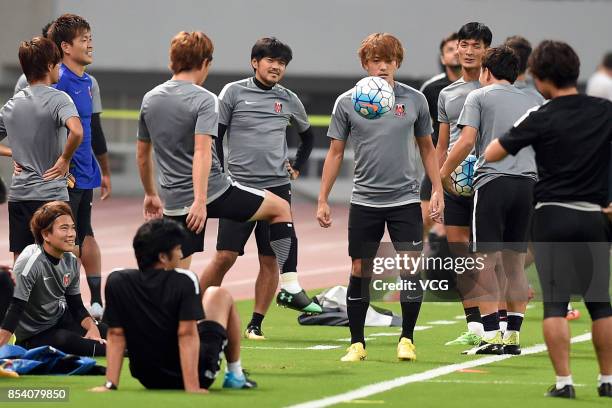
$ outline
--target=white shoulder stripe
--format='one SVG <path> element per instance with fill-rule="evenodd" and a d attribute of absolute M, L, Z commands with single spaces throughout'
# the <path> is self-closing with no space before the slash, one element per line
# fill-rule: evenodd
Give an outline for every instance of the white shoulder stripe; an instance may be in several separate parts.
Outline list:
<path fill-rule="evenodd" d="M 27 276 L 33 265 L 41 254 L 42 252 L 38 246 L 36 246 L 32 252 L 22 272 L 22 276 Z"/>
<path fill-rule="evenodd" d="M 441 73 L 432 77 L 423 83 L 419 90 L 422 92 L 423 92 L 424 88 L 434 82 L 444 78 L 446 77 L 446 74 L 445 73 Z"/>
<path fill-rule="evenodd" d="M 537 105 L 529 109 L 514 123 L 513 127 L 518 127 L 529 115 L 531 113 L 535 111 L 539 110 L 542 105 Z"/>
<path fill-rule="evenodd" d="M 237 81 L 231 82 L 225 85 L 219 94 L 218 98 L 222 101 L 225 95 L 225 94 L 230 87 L 235 84 L 248 81 L 248 77 L 247 79 L 242 79 Z"/>
<path fill-rule="evenodd" d="M 175 272 L 176 271 L 187 276 L 193 281 L 195 290 L 195 293 L 198 294 L 200 293 L 200 288 L 198 279 L 195 273 L 189 270 L 179 268 L 175 268 Z"/>
<path fill-rule="evenodd" d="M 336 100 L 333 107 L 332 111 L 332 115 L 334 115 L 338 104 L 340 100 L 348 95 L 350 95 L 352 91 L 352 89 L 350 89 L 339 96 Z"/>
<path fill-rule="evenodd" d="M 209 95 L 213 97 L 214 103 L 214 109 L 215 113 L 218 113 L 219 111 L 219 103 L 217 95 L 201 86 L 194 84 L 192 85 L 202 90 L 209 94 Z"/>

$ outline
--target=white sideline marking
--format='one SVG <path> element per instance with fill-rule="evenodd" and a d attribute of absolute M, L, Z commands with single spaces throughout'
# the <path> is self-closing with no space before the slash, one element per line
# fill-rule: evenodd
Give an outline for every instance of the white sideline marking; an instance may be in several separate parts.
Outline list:
<path fill-rule="evenodd" d="M 270 350 L 326 350 L 337 349 L 342 346 L 326 345 L 315 345 L 317 346 L 305 347 L 284 347 L 250 346 L 241 346 L 242 349 L 249 349 Z"/>
<path fill-rule="evenodd" d="M 402 333 L 401 332 L 400 330 L 400 332 L 388 333 L 389 332 L 383 333 L 375 333 L 370 335 L 370 336 L 375 337 L 395 337 Z"/>
<path fill-rule="evenodd" d="M 468 384 L 484 384 L 507 385 L 527 385 L 550 386 L 552 382 L 522 382 L 503 380 L 487 380 L 489 381 L 481 380 L 428 380 L 423 382 L 432 383 L 445 383 Z M 574 383 L 573 385 L 576 387 L 585 387 L 587 384 L 578 384 Z"/>
<path fill-rule="evenodd" d="M 422 331 L 427 330 L 433 327 L 431 326 L 415 326 L 414 329 L 414 331 Z"/>
<path fill-rule="evenodd" d="M 357 399 L 361 399 L 412 383 L 425 381 L 461 370 L 493 363 L 514 357 L 534 354 L 546 351 L 546 347 L 543 343 L 523 349 L 522 354 L 518 356 L 506 355 L 496 355 L 484 357 L 460 363 L 443 366 L 423 372 L 397 378 L 372 384 L 351 391 L 320 399 L 289 406 L 288 408 L 322 408 L 341 403 Z M 591 333 L 587 333 L 570 339 L 572 343 L 584 342 L 591 339 Z"/>
<path fill-rule="evenodd" d="M 436 321 L 432 321 L 427 323 L 427 324 L 436 325 L 450 325 L 458 323 L 456 322 L 458 321 L 442 320 L 438 320 Z"/>
<path fill-rule="evenodd" d="M 455 319 L 460 320 L 466 319 L 464 318 L 467 316 L 463 315 L 459 315 L 455 316 Z"/>
<path fill-rule="evenodd" d="M 338 339 L 335 341 L 342 342 L 350 342 L 352 340 L 349 336 L 349 338 L 344 338 Z M 364 338 L 365 341 L 369 341 L 376 340 L 375 338 L 367 337 Z"/>

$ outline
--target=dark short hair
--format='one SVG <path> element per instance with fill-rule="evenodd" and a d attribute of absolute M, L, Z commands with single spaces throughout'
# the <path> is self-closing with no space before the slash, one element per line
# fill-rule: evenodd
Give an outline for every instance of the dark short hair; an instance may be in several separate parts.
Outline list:
<path fill-rule="evenodd" d="M 529 59 L 528 65 L 532 75 L 542 81 L 549 80 L 558 88 L 564 88 L 576 86 L 580 70 L 580 61 L 578 56 L 572 48 L 567 43 L 558 41 L 546 40 L 540 43 L 533 51 Z"/>
<path fill-rule="evenodd" d="M 176 247 L 182 244 L 186 235 L 184 228 L 180 224 L 173 220 L 166 218 L 161 218 L 149 221 L 139 227 L 133 239 L 133 247 L 138 266 L 140 270 L 149 268 L 159 261 L 159 254 L 168 254 Z"/>
<path fill-rule="evenodd" d="M 604 56 L 602 60 L 602 66 L 608 69 L 612 69 L 612 52 L 607 52 Z"/>
<path fill-rule="evenodd" d="M 467 40 L 476 40 L 478 41 L 482 40 L 485 46 L 489 47 L 492 41 L 492 33 L 490 29 L 484 24 L 477 22 L 470 22 L 462 26 L 457 33 L 458 37 L 458 41 Z"/>
<path fill-rule="evenodd" d="M 63 54 L 61 46 L 62 42 L 72 44 L 75 38 L 80 35 L 84 31 L 90 31 L 91 29 L 89 24 L 83 17 L 73 14 L 68 13 L 60 16 L 52 23 L 48 31 L 48 37 L 55 43 L 63 56 Z"/>
<path fill-rule="evenodd" d="M 452 33 L 442 39 L 440 43 L 439 48 L 440 54 L 444 53 L 443 52 L 443 49 L 446 44 L 451 41 L 457 41 L 458 39 L 458 34 L 455 32 Z"/>
<path fill-rule="evenodd" d="M 53 23 L 53 21 L 50 22 L 44 25 L 41 29 L 41 33 L 43 37 L 48 38 L 49 30 L 51 26 Z"/>
<path fill-rule="evenodd" d="M 172 38 L 169 54 L 170 54 L 170 68 L 174 74 L 195 69 L 200 69 L 205 60 L 212 61 L 214 48 L 213 44 L 210 38 L 202 32 L 198 31 L 191 32 L 181 31 Z"/>
<path fill-rule="evenodd" d="M 30 221 L 30 229 L 34 237 L 36 243 L 40 245 L 44 243 L 42 232 L 51 230 L 56 219 L 63 215 L 69 215 L 74 221 L 74 218 L 70 206 L 66 203 L 62 201 L 53 201 L 45 204 L 36 210 Z"/>
<path fill-rule="evenodd" d="M 270 58 L 282 60 L 287 66 L 292 59 L 292 52 L 291 48 L 274 37 L 265 37 L 258 40 L 253 46 L 251 52 L 251 59 L 255 59 L 259 61 L 264 58 Z"/>
<path fill-rule="evenodd" d="M 48 71 L 48 65 L 54 65 L 59 63 L 61 59 L 61 55 L 56 45 L 48 39 L 41 37 L 35 37 L 30 41 L 25 41 L 20 44 L 18 55 L 21 67 L 23 72 L 30 83 L 44 78 Z"/>
<path fill-rule="evenodd" d="M 482 61 L 482 69 L 488 69 L 495 78 L 499 80 L 506 80 L 512 83 L 514 83 L 519 74 L 519 58 L 513 49 L 507 46 L 502 45 L 502 46 L 491 48 L 486 51 Z"/>
<path fill-rule="evenodd" d="M 517 55 L 519 59 L 519 75 L 524 73 L 526 70 L 529 57 L 532 51 L 532 47 L 529 41 L 525 38 L 521 36 L 516 35 L 507 38 L 503 44 L 513 49 Z"/>

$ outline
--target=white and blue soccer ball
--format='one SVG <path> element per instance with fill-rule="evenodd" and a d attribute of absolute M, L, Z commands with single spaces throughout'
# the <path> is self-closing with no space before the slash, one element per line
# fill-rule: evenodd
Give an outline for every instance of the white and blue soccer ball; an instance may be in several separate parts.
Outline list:
<path fill-rule="evenodd" d="M 473 186 L 475 165 L 477 160 L 476 156 L 472 155 L 468 155 L 464 161 L 452 172 L 450 176 L 454 190 L 461 196 L 469 197 L 473 195 L 474 191 Z"/>
<path fill-rule="evenodd" d="M 357 83 L 352 91 L 351 96 L 354 110 L 366 119 L 377 119 L 391 111 L 395 103 L 395 98 L 393 90 L 387 81 L 382 78 L 371 76 L 362 79 Z"/>

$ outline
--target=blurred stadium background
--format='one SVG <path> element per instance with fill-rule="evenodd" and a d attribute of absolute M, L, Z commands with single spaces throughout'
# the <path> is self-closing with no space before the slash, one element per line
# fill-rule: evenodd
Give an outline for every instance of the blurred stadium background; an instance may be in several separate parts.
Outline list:
<path fill-rule="evenodd" d="M 292 47 L 294 54 L 283 83 L 299 95 L 312 118 L 316 136 L 315 149 L 301 179 L 294 186 L 295 191 L 314 198 L 318 194 L 319 178 L 328 142 L 326 136 L 328 118 L 337 95 L 349 88 L 363 75 L 356 53 L 360 40 L 373 31 L 388 31 L 398 36 L 406 49 L 405 61 L 399 72 L 399 80 L 416 87 L 429 77 L 440 72 L 438 64 L 438 46 L 440 39 L 469 21 L 481 21 L 492 27 L 495 45 L 514 33 L 523 35 L 535 45 L 544 38 L 566 40 L 578 51 L 582 62 L 581 83 L 594 71 L 603 54 L 611 48 L 612 30 L 612 0 L 443 0 L 411 1 L 389 0 L 378 5 L 366 0 L 324 0 L 272 2 L 264 0 L 178 0 L 173 2 L 161 0 L 0 0 L 0 98 L 3 103 L 10 97 L 16 80 L 21 72 L 17 58 L 18 42 L 39 34 L 43 25 L 64 12 L 72 12 L 84 16 L 91 23 L 94 42 L 94 61 L 89 70 L 99 80 L 104 108 L 103 124 L 111 155 L 114 195 L 142 195 L 134 158 L 137 111 L 144 93 L 169 77 L 167 54 L 170 38 L 180 30 L 203 30 L 213 39 L 215 46 L 213 69 L 205 86 L 217 94 L 226 83 L 251 75 L 249 62 L 250 48 L 257 38 L 274 35 Z M 348 151 L 342 174 L 334 190 L 334 201 L 347 203 L 351 188 L 352 156 Z M 0 160 L 0 175 L 9 181 L 11 164 L 9 160 Z M 289 145 L 296 147 L 297 134 L 290 130 Z"/>

